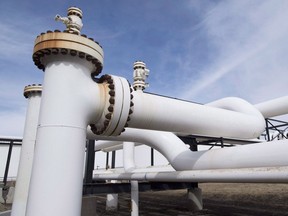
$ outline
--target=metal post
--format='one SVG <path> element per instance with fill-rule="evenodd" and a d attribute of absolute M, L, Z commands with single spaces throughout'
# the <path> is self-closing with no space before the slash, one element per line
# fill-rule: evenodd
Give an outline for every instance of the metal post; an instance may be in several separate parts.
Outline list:
<path fill-rule="evenodd" d="M 154 166 L 154 150 L 155 149 L 151 148 L 151 166 Z"/>
<path fill-rule="evenodd" d="M 268 141 L 270 141 L 269 126 L 268 123 L 270 121 L 267 119 L 265 119 L 266 127 L 267 142 Z"/>
<path fill-rule="evenodd" d="M 8 175 L 10 163 L 12 151 L 13 145 L 13 140 L 11 140 L 9 146 L 9 148 L 7 158 L 5 170 L 3 181 L 4 187 L 6 186 L 7 182 Z"/>
<path fill-rule="evenodd" d="M 95 152 L 94 150 L 95 142 L 94 140 L 90 140 L 87 142 L 86 153 L 86 163 L 85 172 L 84 183 L 92 183 L 93 178 L 93 174 L 95 159 Z"/>
<path fill-rule="evenodd" d="M 222 138 L 221 136 L 220 140 L 221 144 L 221 148 L 224 148 L 223 136 Z"/>
<path fill-rule="evenodd" d="M 112 169 L 115 168 L 116 152 L 117 151 L 112 151 L 112 162 L 111 167 Z"/>
<path fill-rule="evenodd" d="M 109 169 L 109 152 L 107 152 L 106 155 L 106 169 Z"/>

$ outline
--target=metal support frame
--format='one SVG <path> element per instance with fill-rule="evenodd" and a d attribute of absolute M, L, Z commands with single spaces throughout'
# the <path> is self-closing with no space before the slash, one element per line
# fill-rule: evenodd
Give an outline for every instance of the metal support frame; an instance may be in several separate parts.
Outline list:
<path fill-rule="evenodd" d="M 109 194 L 126 193 L 130 193 L 131 189 L 131 184 L 129 183 L 93 183 L 91 184 L 84 184 L 83 191 L 83 195 L 104 194 Z M 179 182 L 139 182 L 139 192 L 150 191 L 172 190 L 195 188 L 195 187 L 197 183 Z"/>
<path fill-rule="evenodd" d="M 237 142 L 244 144 L 252 143 L 252 141 L 249 141 L 233 139 L 220 137 L 199 136 L 197 135 L 190 135 L 188 136 L 178 136 L 184 143 L 189 145 L 191 151 L 197 151 L 198 149 L 197 145 L 202 145 L 211 146 L 211 148 L 215 146 L 218 146 L 222 148 L 225 147 L 230 147 L 235 146 L 232 144 L 225 144 L 224 141 L 230 142 L 228 141 Z"/>
<path fill-rule="evenodd" d="M 107 152 L 106 155 L 106 169 L 109 169 L 109 152 Z"/>
<path fill-rule="evenodd" d="M 151 148 L 151 166 L 154 166 L 154 150 L 155 149 Z"/>
<path fill-rule="evenodd" d="M 1 138 L 0 139 L 0 145 L 8 145 L 9 147 L 7 157 L 5 168 L 3 179 L 3 183 L 4 187 L 6 186 L 8 177 L 9 169 L 11 160 L 12 150 L 14 145 L 21 146 L 22 144 L 22 140 L 20 139 Z"/>
<path fill-rule="evenodd" d="M 85 168 L 84 183 L 92 183 L 93 179 L 93 174 L 95 159 L 95 150 L 94 152 L 95 141 L 93 140 L 89 140 L 87 141 L 86 150 L 86 164 Z"/>
<path fill-rule="evenodd" d="M 112 151 L 112 158 L 111 167 L 112 169 L 115 168 L 116 158 L 116 151 Z"/>
<path fill-rule="evenodd" d="M 283 121 L 274 119 L 267 118 L 265 119 L 266 123 L 266 139 L 267 141 L 271 141 L 272 140 L 270 134 L 270 130 L 277 131 L 285 138 L 288 139 L 288 138 L 286 135 L 285 137 L 284 131 L 288 129 L 288 122 Z M 283 128 L 284 127 L 286 128 Z"/>
<path fill-rule="evenodd" d="M 13 144 L 13 140 L 11 140 L 9 146 L 9 148 L 7 158 L 5 170 L 4 175 L 3 181 L 4 187 L 6 186 L 7 182 L 8 175 L 10 163 L 12 152 Z"/>

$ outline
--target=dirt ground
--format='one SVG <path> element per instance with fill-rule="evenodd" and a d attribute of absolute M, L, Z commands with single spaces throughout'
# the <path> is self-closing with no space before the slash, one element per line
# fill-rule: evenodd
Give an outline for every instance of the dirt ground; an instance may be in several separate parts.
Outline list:
<path fill-rule="evenodd" d="M 202 216 L 274 216 L 288 216 L 288 184 L 225 184 L 215 183 L 211 184 L 206 183 L 204 184 L 199 184 L 199 186 L 202 190 L 204 209 L 200 211 L 191 211 L 191 207 L 186 198 L 187 194 L 186 190 L 181 190 L 154 192 L 142 192 L 139 196 L 139 201 L 140 215 L 146 216 L 161 215 L 185 216 L 189 215 Z M 105 210 L 105 195 L 100 195 L 94 196 L 96 203 L 97 215 L 102 216 L 107 215 L 130 215 L 129 209 L 130 203 L 130 194 L 119 194 L 119 208 L 117 212 L 109 212 Z M 11 208 L 11 205 L 4 205 L 0 204 L 0 211 L 4 211 Z"/>

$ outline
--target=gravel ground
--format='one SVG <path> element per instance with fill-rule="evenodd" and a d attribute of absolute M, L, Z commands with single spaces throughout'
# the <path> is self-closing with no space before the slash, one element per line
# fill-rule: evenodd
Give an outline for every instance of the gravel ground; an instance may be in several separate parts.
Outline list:
<path fill-rule="evenodd" d="M 139 205 L 140 209 L 140 215 L 147 216 L 154 215 L 165 216 L 169 215 L 186 216 L 190 215 L 203 216 L 277 216 L 288 216 L 288 184 L 223 184 L 217 183 L 211 184 L 206 183 L 204 184 L 199 184 L 199 186 L 202 190 L 204 209 L 200 211 L 192 211 L 186 198 L 187 196 L 186 190 L 179 190 L 155 192 L 144 192 L 140 193 L 140 201 Z M 102 216 L 107 215 L 130 215 L 130 194 L 119 194 L 119 210 L 116 212 L 110 212 L 105 210 L 105 195 L 98 195 L 94 197 L 97 208 L 97 215 Z M 11 208 L 11 205 L 4 205 L 0 204 L 0 211 L 5 211 Z"/>

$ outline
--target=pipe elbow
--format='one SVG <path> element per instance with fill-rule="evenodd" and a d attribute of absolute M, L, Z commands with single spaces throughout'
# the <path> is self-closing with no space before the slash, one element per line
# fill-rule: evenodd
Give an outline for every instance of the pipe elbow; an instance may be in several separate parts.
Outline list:
<path fill-rule="evenodd" d="M 211 102 L 205 105 L 217 108 L 219 108 L 236 112 L 244 114 L 243 118 L 246 118 L 246 122 L 247 122 L 246 126 L 243 125 L 242 127 L 249 127 L 251 132 L 251 137 L 249 138 L 255 138 L 260 136 L 261 134 L 265 129 L 265 120 L 261 112 L 251 104 L 245 100 L 240 98 L 234 97 L 227 97 L 222 99 Z M 241 125 L 239 128 L 239 133 L 241 130 Z M 237 121 L 237 119 L 234 120 Z"/>

